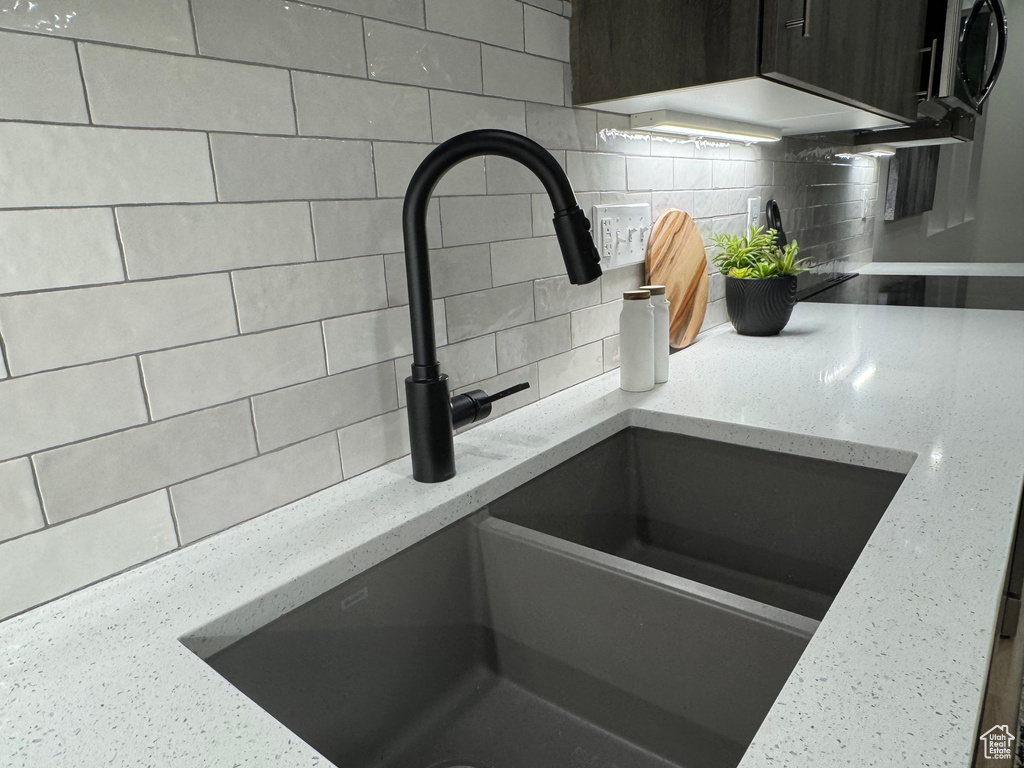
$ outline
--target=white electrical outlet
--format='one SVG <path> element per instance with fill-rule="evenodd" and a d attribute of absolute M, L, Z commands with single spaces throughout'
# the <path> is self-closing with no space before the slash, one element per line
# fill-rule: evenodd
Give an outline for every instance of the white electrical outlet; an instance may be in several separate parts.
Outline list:
<path fill-rule="evenodd" d="M 761 219 L 761 200 L 760 196 L 755 198 L 749 198 L 748 201 L 747 222 L 748 226 L 759 226 Z"/>
<path fill-rule="evenodd" d="M 641 263 L 645 260 L 647 240 L 651 226 L 651 206 L 646 204 L 636 205 L 608 205 L 594 206 L 592 221 L 599 222 L 599 245 L 603 268 L 614 268 L 630 264 Z"/>

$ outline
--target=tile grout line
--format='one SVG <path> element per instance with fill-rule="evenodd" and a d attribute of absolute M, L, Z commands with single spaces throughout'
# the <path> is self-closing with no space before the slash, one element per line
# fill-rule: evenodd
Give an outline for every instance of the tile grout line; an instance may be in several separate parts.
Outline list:
<path fill-rule="evenodd" d="M 195 16 L 194 4 L 194 0 L 188 0 L 188 12 L 192 34 L 193 42 L 195 50 L 195 55 L 197 58 L 202 55 L 200 49 L 198 38 L 198 27 Z"/>
<path fill-rule="evenodd" d="M 47 517 L 45 507 L 34 456 L 28 456 L 33 482 L 34 487 L 39 504 L 40 513 L 43 520 L 43 528 L 36 531 L 48 529 L 52 524 Z M 29 535 L 35 531 L 30 531 L 22 535 Z"/>
<path fill-rule="evenodd" d="M 119 285 L 130 281 L 124 246 L 120 229 L 120 223 L 117 215 L 116 206 L 110 206 L 110 209 L 114 225 L 114 231 L 120 257 L 124 280 L 120 282 L 109 283 L 109 285 Z M 54 289 L 51 290 L 73 289 L 73 286 Z M 34 294 L 41 291 L 31 291 Z"/>
<path fill-rule="evenodd" d="M 83 91 L 83 97 L 85 104 L 87 115 L 89 125 L 94 125 L 88 92 L 88 88 L 85 80 L 84 69 L 81 58 L 80 44 L 77 40 L 72 42 L 75 50 L 79 73 Z"/>
<path fill-rule="evenodd" d="M 236 327 L 237 333 L 235 336 L 226 338 L 237 338 L 243 336 L 240 326 L 240 314 L 237 293 L 237 289 L 234 278 L 234 271 L 228 271 L 229 282 L 231 287 L 232 304 L 234 312 L 234 318 L 236 321 Z M 267 331 L 272 329 L 263 329 Z M 281 326 L 284 327 L 292 327 L 290 326 Z"/>
<path fill-rule="evenodd" d="M 255 395 L 252 395 L 247 398 L 249 408 L 250 422 L 253 432 L 254 442 L 258 456 L 266 455 L 261 449 L 255 415 L 254 401 Z M 287 446 L 280 446 L 277 450 L 279 450 Z M 274 451 L 268 451 L 265 453 L 271 453 Z M 242 462 L 238 462 L 240 465 Z"/>
<path fill-rule="evenodd" d="M 295 135 L 300 137 L 297 103 L 295 89 L 294 71 L 288 69 L 291 102 L 293 113 L 293 119 L 295 127 Z"/>
<path fill-rule="evenodd" d="M 212 145 L 212 132 L 208 131 L 206 133 L 208 151 L 208 155 L 211 171 L 212 179 L 214 186 L 214 200 L 206 204 L 222 202 L 217 176 L 216 166 L 214 160 L 214 153 Z M 263 202 L 272 202 L 270 201 L 260 201 Z"/>
<path fill-rule="evenodd" d="M 183 546 L 179 528 L 175 506 L 170 490 L 171 486 L 164 487 L 175 537 L 177 544 L 177 549 Z"/>
<path fill-rule="evenodd" d="M 153 413 L 150 399 L 150 395 L 147 388 L 141 360 L 141 355 L 134 355 L 143 397 L 144 403 L 146 410 L 148 419 L 148 423 L 154 423 Z"/>

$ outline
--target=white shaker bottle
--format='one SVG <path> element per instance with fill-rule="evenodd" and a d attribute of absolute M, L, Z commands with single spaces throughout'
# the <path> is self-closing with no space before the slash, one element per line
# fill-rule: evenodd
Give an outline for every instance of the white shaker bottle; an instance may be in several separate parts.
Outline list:
<path fill-rule="evenodd" d="M 662 285 L 644 285 L 639 290 L 648 290 L 651 295 L 651 301 L 654 311 L 654 339 L 655 384 L 668 381 L 669 369 L 669 303 L 666 296 L 666 288 Z"/>
<path fill-rule="evenodd" d="M 655 371 L 653 338 L 654 334 L 654 311 L 648 290 L 636 290 L 623 293 L 623 305 L 620 315 L 620 388 L 627 391 L 639 392 L 652 389 L 654 385 Z"/>

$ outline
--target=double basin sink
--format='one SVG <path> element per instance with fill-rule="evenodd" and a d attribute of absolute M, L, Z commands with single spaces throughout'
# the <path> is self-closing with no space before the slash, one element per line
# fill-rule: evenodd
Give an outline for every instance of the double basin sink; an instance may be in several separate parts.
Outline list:
<path fill-rule="evenodd" d="M 206 659 L 213 668 L 339 768 L 722 768 L 736 766 L 905 476 L 898 473 L 631 427 L 578 454 L 471 515 L 274 621 Z"/>

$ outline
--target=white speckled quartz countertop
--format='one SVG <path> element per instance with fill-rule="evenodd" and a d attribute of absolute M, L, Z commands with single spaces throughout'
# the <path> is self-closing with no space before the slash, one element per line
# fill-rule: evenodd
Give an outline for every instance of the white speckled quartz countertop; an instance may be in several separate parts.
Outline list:
<path fill-rule="evenodd" d="M 429 487 L 412 482 L 406 458 L 99 584 L 0 624 L 0 766 L 40 768 L 71 766 L 177 767 L 222 766 L 327 767 L 329 763 L 226 682 L 180 642 L 179 637 L 213 637 L 200 651 L 211 652 L 481 506 L 529 478 L 630 423 L 910 472 L 752 744 L 741 766 L 969 765 L 1024 473 L 1024 313 L 801 303 L 782 337 L 742 338 L 723 326 L 672 358 L 671 381 L 649 393 L 629 394 L 617 390 L 617 373 L 606 374 L 457 437 L 459 476 L 449 483 Z"/>

